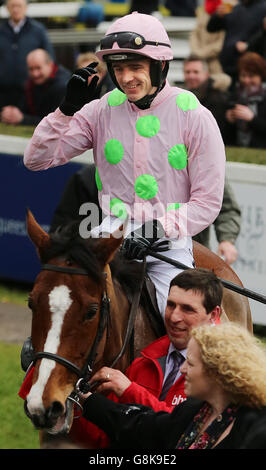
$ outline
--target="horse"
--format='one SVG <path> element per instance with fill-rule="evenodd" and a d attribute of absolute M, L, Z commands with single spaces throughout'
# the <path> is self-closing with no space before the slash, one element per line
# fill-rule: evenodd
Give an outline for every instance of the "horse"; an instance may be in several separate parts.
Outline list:
<path fill-rule="evenodd" d="M 33 348 L 35 352 L 32 385 L 24 404 L 26 413 L 41 434 L 41 445 L 48 441 L 48 437 L 68 433 L 73 421 L 73 405 L 76 400 L 74 391 L 78 381 L 88 379 L 104 365 L 115 367 L 124 372 L 132 360 L 140 354 L 140 350 L 163 333 L 162 325 L 153 323 L 147 312 L 147 304 L 139 305 L 140 286 L 143 284 L 144 274 L 142 263 L 122 259 L 120 254 L 121 234 L 113 233 L 109 237 L 82 239 L 74 228 L 67 227 L 59 233 L 49 234 L 44 231 L 35 219 L 32 213 L 28 209 L 27 216 L 27 229 L 29 237 L 35 246 L 42 265 L 42 269 L 35 280 L 33 288 L 29 296 L 29 307 L 32 311 L 31 335 Z M 252 332 L 252 322 L 248 299 L 228 289 L 224 289 L 223 300 L 223 318 L 236 321 Z M 211 269 L 218 275 L 241 286 L 241 281 L 231 268 L 220 258 L 202 245 L 194 243 L 194 255 L 196 266 Z"/>

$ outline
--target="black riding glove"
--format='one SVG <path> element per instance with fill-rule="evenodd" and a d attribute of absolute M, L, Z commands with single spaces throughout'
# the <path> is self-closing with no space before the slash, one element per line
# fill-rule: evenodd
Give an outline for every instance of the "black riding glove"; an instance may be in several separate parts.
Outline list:
<path fill-rule="evenodd" d="M 152 247 L 153 243 L 162 238 L 165 234 L 164 230 L 161 224 L 158 220 L 154 220 L 144 223 L 140 228 L 135 231 L 131 233 L 129 237 L 125 239 L 122 245 L 122 252 L 125 257 L 126 258 L 131 260 L 134 259 L 142 260 L 148 254 L 148 250 Z"/>
<path fill-rule="evenodd" d="M 126 238 L 123 243 L 122 246 L 122 252 L 125 257 L 126 258 L 130 260 L 136 259 L 141 260 L 147 255 L 147 250 L 151 248 L 151 244 L 147 239 L 140 237 L 136 237 L 138 238 Z"/>
<path fill-rule="evenodd" d="M 86 104 L 90 102 L 93 98 L 96 90 L 99 77 L 97 76 L 94 77 L 88 85 L 88 78 L 93 75 L 97 73 L 94 68 L 97 66 L 98 62 L 93 62 L 85 68 L 77 69 L 72 76 L 69 81 L 67 85 L 67 89 L 65 98 L 59 106 L 62 113 L 68 116 L 72 116 L 78 111 Z"/>
<path fill-rule="evenodd" d="M 23 371 L 27 371 L 27 370 L 29 366 L 33 361 L 35 354 L 32 344 L 32 342 L 31 337 L 28 337 L 25 341 L 22 348 L 21 353 L 21 367 Z"/>

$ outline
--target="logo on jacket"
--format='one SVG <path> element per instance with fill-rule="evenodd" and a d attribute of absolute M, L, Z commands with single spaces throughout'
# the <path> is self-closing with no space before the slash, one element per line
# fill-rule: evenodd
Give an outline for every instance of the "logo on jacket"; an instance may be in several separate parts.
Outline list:
<path fill-rule="evenodd" d="M 182 396 L 182 395 L 179 394 L 178 398 L 175 394 L 172 401 L 172 405 L 174 406 L 178 405 L 187 399 L 187 398 Z"/>

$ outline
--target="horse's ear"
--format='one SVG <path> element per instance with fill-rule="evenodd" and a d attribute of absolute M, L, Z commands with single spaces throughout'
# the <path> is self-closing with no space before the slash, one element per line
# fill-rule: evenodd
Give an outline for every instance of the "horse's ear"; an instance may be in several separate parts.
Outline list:
<path fill-rule="evenodd" d="M 38 252 L 50 244 L 50 237 L 40 226 L 37 222 L 32 213 L 28 208 L 27 210 L 26 221 L 27 231 L 30 238 L 36 247 Z"/>
<path fill-rule="evenodd" d="M 124 239 L 125 224 L 122 224 L 119 228 L 107 237 L 99 238 L 97 254 L 97 257 L 104 265 L 109 263 L 113 258 L 117 250 L 118 250 L 122 243 Z"/>

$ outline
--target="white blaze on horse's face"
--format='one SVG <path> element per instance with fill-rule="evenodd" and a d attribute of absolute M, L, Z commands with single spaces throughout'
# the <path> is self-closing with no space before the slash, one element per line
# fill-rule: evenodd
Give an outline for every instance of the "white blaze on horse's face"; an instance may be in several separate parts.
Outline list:
<path fill-rule="evenodd" d="M 49 295 L 49 306 L 52 313 L 51 320 L 51 327 L 47 335 L 46 341 L 44 345 L 44 351 L 56 354 L 57 353 L 60 342 L 61 331 L 65 316 L 72 303 L 72 300 L 70 296 L 71 291 L 67 286 L 63 285 L 53 288 Z M 42 359 L 40 365 L 38 378 L 34 385 L 33 385 L 27 398 L 27 403 L 28 409 L 31 414 L 38 414 L 45 410 L 42 401 L 42 395 L 50 375 L 56 364 L 55 361 L 48 359 Z"/>

